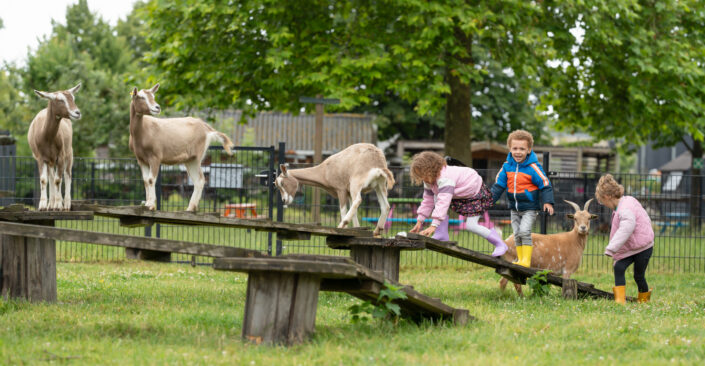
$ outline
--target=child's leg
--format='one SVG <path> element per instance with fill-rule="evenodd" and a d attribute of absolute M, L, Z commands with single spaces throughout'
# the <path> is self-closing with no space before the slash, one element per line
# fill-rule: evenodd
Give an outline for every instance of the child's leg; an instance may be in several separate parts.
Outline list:
<path fill-rule="evenodd" d="M 448 241 L 449 239 L 448 229 L 449 221 L 449 216 L 447 216 L 445 220 L 443 220 L 437 228 L 432 236 L 433 239 L 444 241 Z"/>
<path fill-rule="evenodd" d="M 625 274 L 626 270 L 634 261 L 634 256 L 629 256 L 631 257 L 624 258 L 616 262 L 613 267 L 615 279 L 615 286 L 626 286 Z"/>
<path fill-rule="evenodd" d="M 520 221 L 518 233 L 516 231 L 514 236 L 520 236 L 522 245 L 527 246 L 531 246 L 532 244 L 531 231 L 538 215 L 538 211 L 530 210 L 519 213 L 520 217 Z"/>
<path fill-rule="evenodd" d="M 481 236 L 487 240 L 496 247 L 491 256 L 498 257 L 504 254 L 508 249 L 507 245 L 502 239 L 498 233 L 493 229 L 489 229 L 484 226 L 479 224 L 479 220 L 480 216 L 474 216 L 468 218 L 466 222 L 466 229 L 472 232 Z"/>
<path fill-rule="evenodd" d="M 479 224 L 480 215 L 477 216 L 467 217 L 466 224 L 465 228 L 469 231 L 476 234 L 482 236 L 480 237 L 486 238 L 491 234 L 491 230 L 486 227 Z"/>
<path fill-rule="evenodd" d="M 645 278 L 645 272 L 647 268 L 649 261 L 653 251 L 653 247 L 642 252 L 638 253 L 633 256 L 634 268 L 634 279 L 637 285 L 639 293 L 644 293 L 649 292 L 649 288 L 647 282 Z"/>
<path fill-rule="evenodd" d="M 520 232 L 521 217 L 518 211 L 511 210 L 510 213 L 511 225 L 513 232 L 515 240 L 516 246 L 518 247 L 522 245 L 522 238 L 518 236 L 519 230 Z"/>

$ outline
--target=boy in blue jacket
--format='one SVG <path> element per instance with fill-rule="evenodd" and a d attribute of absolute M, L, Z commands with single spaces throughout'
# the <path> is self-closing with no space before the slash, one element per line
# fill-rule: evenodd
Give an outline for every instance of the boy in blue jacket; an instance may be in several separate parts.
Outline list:
<path fill-rule="evenodd" d="M 506 189 L 511 217 L 511 224 L 514 234 L 518 259 L 516 263 L 525 267 L 530 267 L 531 262 L 532 244 L 531 231 L 541 207 L 552 216 L 554 212 L 553 207 L 554 202 L 553 189 L 550 182 L 538 161 L 536 154 L 532 151 L 533 143 L 533 137 L 529 132 L 522 130 L 515 130 L 508 137 L 507 144 L 510 151 L 506 160 L 496 178 L 496 182 L 491 188 L 494 204 Z"/>

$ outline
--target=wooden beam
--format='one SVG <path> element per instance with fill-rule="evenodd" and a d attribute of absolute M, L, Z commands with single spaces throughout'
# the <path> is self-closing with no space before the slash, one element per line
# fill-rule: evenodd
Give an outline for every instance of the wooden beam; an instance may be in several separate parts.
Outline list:
<path fill-rule="evenodd" d="M 399 248 L 405 250 L 418 250 L 425 249 L 425 245 L 423 241 L 415 240 L 411 240 L 403 237 L 389 238 L 359 237 L 328 236 L 326 239 L 326 244 L 333 249 L 349 249 L 355 246 L 383 247 L 388 248 Z"/>
<path fill-rule="evenodd" d="M 356 278 L 358 274 L 357 268 L 351 263 L 347 263 L 315 261 L 283 258 L 285 259 L 273 258 L 215 258 L 213 265 L 214 269 L 241 272 L 258 272 L 258 271 L 315 274 L 322 278 Z"/>
<path fill-rule="evenodd" d="M 500 258 L 493 257 L 486 254 L 474 251 L 458 246 L 453 242 L 446 242 L 437 240 L 424 236 L 412 233 L 407 236 L 411 239 L 424 241 L 427 249 L 435 251 L 457 258 L 493 268 L 503 267 L 512 270 L 515 276 L 530 277 L 542 270 L 537 268 L 529 268 L 517 265 L 506 261 Z M 593 284 L 578 282 L 578 291 L 589 296 L 596 298 L 613 299 L 613 293 L 595 289 Z M 547 274 L 547 282 L 552 285 L 562 287 L 563 283 L 562 277 L 551 274 Z M 627 301 L 634 301 L 636 299 L 627 297 Z"/>
<path fill-rule="evenodd" d="M 302 232 L 322 236 L 336 235 L 340 236 L 363 237 L 372 236 L 372 231 L 368 230 L 348 229 L 343 229 L 307 224 L 299 224 L 279 222 L 263 219 L 251 219 L 224 217 L 205 213 L 151 211 L 142 206 L 106 206 L 77 202 L 72 205 L 76 210 L 87 211 L 92 211 L 95 215 L 118 218 L 127 217 L 136 217 L 150 219 L 157 223 L 188 225 L 201 225 L 253 229 L 258 231 L 281 232 Z"/>
<path fill-rule="evenodd" d="M 265 255 L 257 251 L 231 247 L 195 243 L 183 241 L 136 236 L 84 231 L 16 223 L 0 222 L 0 233 L 8 235 L 36 238 L 81 242 L 112 246 L 152 250 L 164 252 L 189 254 L 210 257 L 234 257 L 238 256 L 249 257 L 260 257 Z"/>

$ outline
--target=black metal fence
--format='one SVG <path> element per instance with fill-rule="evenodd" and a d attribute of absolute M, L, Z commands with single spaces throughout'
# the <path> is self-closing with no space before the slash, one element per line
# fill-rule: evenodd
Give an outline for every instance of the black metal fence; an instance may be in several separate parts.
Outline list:
<path fill-rule="evenodd" d="M 337 200 L 322 192 L 318 218 L 312 206 L 312 188 L 304 187 L 287 209 L 277 209 L 280 196 L 257 175 L 275 170 L 283 159 L 284 146 L 278 148 L 238 147 L 234 156 L 226 156 L 220 148 L 211 148 L 203 164 L 208 181 L 200 205 L 200 210 L 247 217 L 255 216 L 298 223 L 319 223 L 326 226 L 335 226 L 341 220 Z M 663 177 L 639 174 L 614 174 L 616 179 L 625 186 L 626 194 L 636 197 L 649 212 L 656 235 L 654 256 L 650 265 L 650 270 L 676 272 L 705 272 L 705 231 L 703 227 L 705 202 L 693 187 L 702 186 L 705 177 L 673 173 Z M 61 221 L 57 226 L 94 231 L 154 236 L 267 251 L 273 254 L 304 253 L 338 255 L 346 254 L 327 248 L 323 238 L 314 236 L 309 241 L 276 241 L 276 235 L 242 229 L 156 225 L 152 228 L 125 228 L 119 226 L 117 220 L 97 217 L 92 221 Z M 144 201 L 144 188 L 139 169 L 134 159 L 109 159 L 75 158 L 73 171 L 72 194 L 74 200 L 86 200 L 115 205 L 136 205 Z M 555 216 L 540 216 L 533 231 L 553 233 L 572 229 L 572 221 L 565 217 L 574 210 L 563 200 L 570 200 L 581 206 L 593 196 L 600 173 L 549 172 L 556 200 Z M 20 203 L 37 207 L 39 192 L 35 161 L 31 157 L 0 156 L 0 184 L 3 194 L 0 204 Z M 386 227 L 385 237 L 409 230 L 415 222 L 415 210 L 422 194 L 422 188 L 411 184 L 407 167 L 391 166 L 397 182 L 389 194 L 392 211 Z M 593 201 L 589 210 L 600 217 L 592 223 L 581 269 L 611 271 L 611 259 L 602 254 L 609 239 L 611 212 Z M 179 167 L 162 166 L 158 182 L 158 207 L 162 210 L 185 210 L 193 188 L 184 169 Z M 104 261 L 123 260 L 125 251 L 121 249 L 73 242 L 60 242 L 57 247 L 57 259 L 61 261 Z M 403 252 L 402 264 L 431 266 L 464 265 L 468 263 L 444 255 L 427 251 Z M 485 240 L 464 230 L 456 215 L 451 214 L 450 237 L 465 248 L 489 253 L 493 249 Z M 362 226 L 374 226 L 380 214 L 375 194 L 367 194 L 357 214 Z M 512 234 L 506 202 L 502 199 L 490 211 L 492 222 L 505 238 Z M 488 186 L 494 183 L 496 171 L 478 170 Z M 191 261 L 190 256 L 174 255 L 175 261 Z M 293 170 L 305 165 L 291 165 Z"/>

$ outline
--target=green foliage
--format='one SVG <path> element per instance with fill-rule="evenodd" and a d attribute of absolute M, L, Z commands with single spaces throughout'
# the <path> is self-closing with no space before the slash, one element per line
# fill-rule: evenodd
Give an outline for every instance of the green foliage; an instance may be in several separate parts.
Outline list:
<path fill-rule="evenodd" d="M 656 146 L 669 146 L 682 141 L 686 134 L 702 142 L 705 129 L 705 70 L 702 66 L 705 61 L 705 14 L 701 10 L 704 2 L 697 0 L 634 1 L 630 0 L 619 0 L 606 2 L 567 2 L 555 4 L 555 16 L 565 18 L 565 27 L 576 25 L 585 30 L 582 42 L 573 49 L 563 48 L 556 56 L 556 67 L 542 76 L 550 86 L 543 102 L 544 106 L 553 105 L 556 126 L 565 130 L 583 130 L 598 138 L 613 138 L 626 137 L 631 144 L 641 145 L 648 140 L 656 141 Z"/>
<path fill-rule="evenodd" d="M 0 93 L 0 126 L 10 129 L 15 136 L 26 136 L 29 125 L 36 114 L 47 105 L 47 101 L 32 93 L 33 89 L 47 91 L 65 90 L 82 81 L 83 86 L 76 96 L 76 104 L 81 109 L 83 118 L 72 123 L 74 134 L 73 144 L 74 156 L 91 156 L 97 146 L 110 146 L 114 156 L 130 156 L 127 146 L 128 137 L 129 89 L 128 81 L 137 78 L 142 86 L 146 81 L 144 65 L 139 65 L 136 58 L 142 50 L 133 51 L 131 47 L 139 43 L 139 23 L 136 19 L 137 15 L 133 14 L 122 24 L 121 32 L 130 34 L 121 35 L 105 21 L 89 9 L 86 0 L 81 0 L 67 8 L 65 24 L 54 22 L 51 35 L 41 40 L 37 50 L 28 54 L 26 64 L 20 67 L 6 66 L 1 73 L 10 75 L 12 87 Z M 25 139 L 18 137 L 19 153 L 23 155 L 29 154 Z M 5 76 L 0 76 L 0 85 L 5 86 Z"/>
<path fill-rule="evenodd" d="M 547 281 L 547 276 L 550 272 L 550 270 L 543 270 L 536 273 L 527 280 L 527 284 L 532 290 L 532 296 L 543 297 L 549 294 L 550 290 L 550 286 Z"/>
<path fill-rule="evenodd" d="M 391 320 L 396 325 L 402 312 L 398 304 L 393 303 L 394 300 L 405 299 L 407 298 L 406 294 L 402 291 L 402 287 L 393 285 L 385 281 L 384 285 L 384 289 L 380 291 L 378 298 L 374 304 L 368 300 L 361 303 L 353 305 L 348 308 L 353 323 L 363 322 L 367 322 L 370 318 Z"/>
<path fill-rule="evenodd" d="M 162 72 L 170 88 L 164 91 L 178 108 L 239 108 L 248 113 L 271 109 L 297 112 L 302 108 L 313 108 L 298 102 L 300 96 L 322 95 L 342 99 L 337 110 L 349 110 L 357 106 L 390 107 L 389 113 L 384 113 L 390 125 L 403 118 L 406 132 L 412 127 L 404 116 L 411 109 L 420 116 L 429 116 L 429 129 L 438 131 L 436 123 L 444 113 L 447 150 L 467 152 L 467 145 L 472 136 L 485 138 L 484 134 L 470 135 L 470 97 L 477 94 L 486 120 L 481 127 L 497 123 L 502 133 L 520 123 L 531 125 L 534 120 L 527 97 L 537 79 L 537 73 L 556 52 L 552 49 L 556 38 L 545 37 L 546 30 L 553 23 L 544 23 L 544 8 L 536 3 L 517 0 L 470 2 L 455 0 L 440 2 L 389 0 L 376 2 L 307 0 L 303 1 L 260 0 L 238 1 L 237 5 L 177 0 L 154 0 L 146 7 L 149 15 L 147 40 L 154 50 L 147 55 Z M 494 88 L 505 88 L 506 93 L 497 98 L 480 85 L 484 76 L 509 67 L 514 75 L 511 83 L 488 81 Z M 460 111 L 446 106 L 447 99 L 457 99 Z M 507 107 L 515 114 L 513 120 L 505 121 Z M 383 134 L 390 134 L 394 127 L 383 126 Z M 449 127 L 457 127 L 458 133 L 449 133 Z M 512 92 L 516 83 L 521 85 Z"/>

